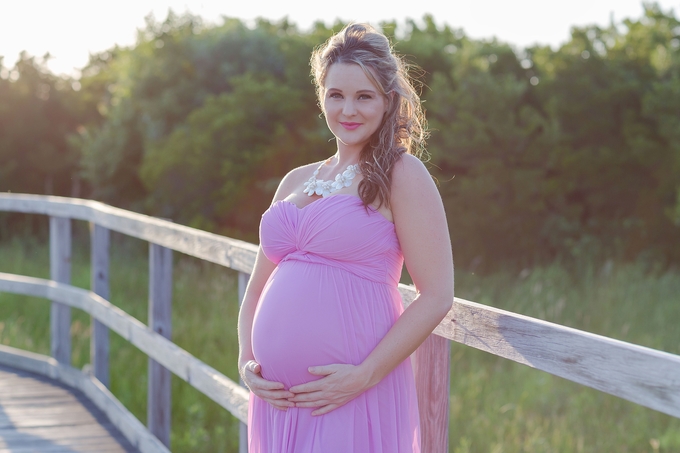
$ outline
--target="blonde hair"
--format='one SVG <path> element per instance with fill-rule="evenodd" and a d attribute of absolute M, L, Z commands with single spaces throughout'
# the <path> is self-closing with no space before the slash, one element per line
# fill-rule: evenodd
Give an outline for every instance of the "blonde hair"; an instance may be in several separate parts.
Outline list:
<path fill-rule="evenodd" d="M 404 152 L 420 157 L 424 151 L 425 141 L 427 134 L 426 123 L 419 96 L 411 82 L 408 72 L 410 68 L 393 50 L 387 37 L 367 24 L 349 24 L 341 31 L 333 36 L 324 44 L 314 50 L 311 57 L 311 66 L 320 107 L 323 107 L 325 77 L 331 65 L 337 63 L 354 64 L 358 65 L 386 98 L 388 106 L 381 125 L 360 153 L 359 166 L 363 178 L 359 185 L 359 195 L 365 205 L 371 204 L 377 197 L 379 206 L 384 205 L 389 207 L 392 168 Z"/>

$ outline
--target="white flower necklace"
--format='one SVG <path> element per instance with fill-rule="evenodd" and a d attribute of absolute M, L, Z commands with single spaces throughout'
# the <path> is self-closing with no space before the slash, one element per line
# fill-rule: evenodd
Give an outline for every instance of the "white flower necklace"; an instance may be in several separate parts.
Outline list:
<path fill-rule="evenodd" d="M 325 197 L 343 188 L 351 186 L 352 181 L 359 172 L 359 164 L 350 165 L 343 172 L 336 175 L 334 180 L 320 180 L 315 177 L 319 174 L 320 168 L 326 163 L 324 162 L 316 169 L 308 181 L 304 183 L 305 188 L 303 192 L 310 196 L 315 194 Z"/>

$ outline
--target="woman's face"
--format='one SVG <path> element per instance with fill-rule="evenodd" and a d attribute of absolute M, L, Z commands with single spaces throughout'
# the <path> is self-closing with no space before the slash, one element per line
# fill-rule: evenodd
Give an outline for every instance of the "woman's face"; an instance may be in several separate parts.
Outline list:
<path fill-rule="evenodd" d="M 329 68 L 325 78 L 323 108 L 328 126 L 337 139 L 339 147 L 344 146 L 354 150 L 360 151 L 380 125 L 387 108 L 387 100 L 359 66 L 355 64 L 335 63 Z"/>

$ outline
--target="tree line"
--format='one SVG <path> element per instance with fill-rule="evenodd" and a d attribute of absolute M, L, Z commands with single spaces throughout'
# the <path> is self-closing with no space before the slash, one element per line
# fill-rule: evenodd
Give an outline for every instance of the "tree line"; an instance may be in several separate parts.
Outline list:
<path fill-rule="evenodd" d="M 520 49 L 494 39 L 472 40 L 461 30 L 437 23 L 431 16 L 402 25 L 387 21 L 379 25 L 392 39 L 396 50 L 421 69 L 412 71 L 421 91 L 431 131 L 428 166 L 438 182 L 449 220 L 455 259 L 462 269 L 492 269 L 505 265 L 528 266 L 557 259 L 643 259 L 666 264 L 680 263 L 680 23 L 673 13 L 649 3 L 642 17 L 604 26 L 573 27 L 571 39 L 556 50 L 544 45 Z M 205 25 L 198 16 L 170 14 L 161 22 L 149 17 L 134 46 L 113 48 L 93 55 L 79 78 L 58 77 L 46 69 L 46 60 L 24 54 L 11 69 L 0 59 L 0 191 L 87 197 L 234 237 L 256 242 L 260 214 L 266 209 L 281 177 L 291 168 L 335 153 L 332 137 L 319 113 L 308 65 L 309 53 L 343 25 L 318 23 L 304 32 L 288 21 L 247 23 L 226 17 L 221 25 Z M 12 216 L 0 217 L 5 231 L 12 231 Z"/>

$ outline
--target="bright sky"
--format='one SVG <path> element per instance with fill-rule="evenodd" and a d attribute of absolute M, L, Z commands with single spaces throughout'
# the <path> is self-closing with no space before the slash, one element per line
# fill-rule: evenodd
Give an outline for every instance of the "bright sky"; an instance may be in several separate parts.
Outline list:
<path fill-rule="evenodd" d="M 40 57 L 48 51 L 53 57 L 48 67 L 56 73 L 78 74 L 73 70 L 87 64 L 89 53 L 106 50 L 116 44 L 124 46 L 134 44 L 137 28 L 144 28 L 144 17 L 152 12 L 157 19 L 164 19 L 169 9 L 179 12 L 189 11 L 202 17 L 210 23 L 220 23 L 222 16 L 237 17 L 246 20 L 263 17 L 275 20 L 287 17 L 304 30 L 317 20 L 332 23 L 337 17 L 344 20 L 365 21 L 376 24 L 384 20 L 402 21 L 406 18 L 421 19 L 425 13 L 431 13 L 438 24 L 447 24 L 455 28 L 461 28 L 472 38 L 490 38 L 494 35 L 501 40 L 522 47 L 535 43 L 557 46 L 568 39 L 571 26 L 591 24 L 608 25 L 612 16 L 617 22 L 625 18 L 639 18 L 643 10 L 641 0 L 459 0 L 417 1 L 393 0 L 387 2 L 347 0 L 340 2 L 293 0 L 284 1 L 264 0 L 121 0 L 110 2 L 91 0 L 28 0 L 18 1 L 0 0 L 0 56 L 4 56 L 4 67 L 12 67 L 22 49 Z M 674 8 L 676 16 L 680 15 L 680 0 L 657 0 L 664 12 Z"/>

